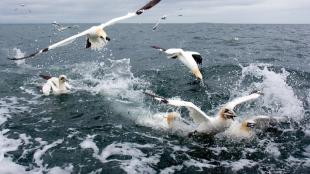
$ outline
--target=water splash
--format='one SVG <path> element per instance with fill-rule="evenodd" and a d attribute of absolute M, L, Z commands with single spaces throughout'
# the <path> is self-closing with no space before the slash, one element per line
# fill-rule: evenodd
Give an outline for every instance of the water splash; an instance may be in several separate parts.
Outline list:
<path fill-rule="evenodd" d="M 293 89 L 288 83 L 288 76 L 291 74 L 283 68 L 278 72 L 272 70 L 272 65 L 266 64 L 249 64 L 251 65 L 242 68 L 242 75 L 238 86 L 241 90 L 248 92 L 254 89 L 262 89 L 264 94 L 263 99 L 263 103 L 260 103 L 259 106 L 267 109 L 268 114 L 280 116 L 287 116 L 294 119 L 298 121 L 303 118 L 304 114 L 304 110 L 302 101 L 298 98 Z M 250 79 L 256 81 L 251 84 L 247 86 L 245 90 L 243 89 L 241 84 Z M 238 90 L 236 92 L 242 92 Z"/>

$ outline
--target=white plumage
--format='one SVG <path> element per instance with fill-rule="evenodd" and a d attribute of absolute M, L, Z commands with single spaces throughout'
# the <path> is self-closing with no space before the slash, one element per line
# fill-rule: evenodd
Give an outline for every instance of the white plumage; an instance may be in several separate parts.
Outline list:
<path fill-rule="evenodd" d="M 166 104 L 178 107 L 185 107 L 189 110 L 190 114 L 189 114 L 192 119 L 197 126 L 198 127 L 194 130 L 198 132 L 207 134 L 212 135 L 222 132 L 229 128 L 232 122 L 236 116 L 233 110 L 234 110 L 236 106 L 245 102 L 256 99 L 263 94 L 259 91 L 255 91 L 255 92 L 247 96 L 242 97 L 235 99 L 230 102 L 229 102 L 222 107 L 219 112 L 215 117 L 211 117 L 209 116 L 198 107 L 192 103 L 190 102 L 179 100 L 166 99 L 155 95 L 154 94 L 146 93 L 145 94 L 149 95 L 154 98 L 154 99 Z"/>
<path fill-rule="evenodd" d="M 177 59 L 181 61 L 186 67 L 188 67 L 195 76 L 198 79 L 202 80 L 202 75 L 199 69 L 198 64 L 202 64 L 202 58 L 200 54 L 201 53 L 190 51 L 184 51 L 183 49 L 179 48 L 175 48 L 165 49 L 157 46 L 153 46 L 151 47 L 157 49 L 160 51 L 164 52 L 167 56 L 168 58 L 173 59 Z"/>
<path fill-rule="evenodd" d="M 47 82 L 43 85 L 42 90 L 43 94 L 47 96 L 51 94 L 51 93 L 56 95 L 65 94 L 69 93 L 71 89 L 71 86 L 69 85 L 67 77 L 64 75 L 60 75 L 57 79 L 57 77 L 40 76 L 43 77 L 45 79 L 47 79 Z"/>
<path fill-rule="evenodd" d="M 151 8 L 157 4 L 161 0 L 151 0 L 144 6 L 135 12 L 133 13 L 129 13 L 126 15 L 121 17 L 115 18 L 105 23 L 101 24 L 97 26 L 94 26 L 78 34 L 72 36 L 63 40 L 53 44 L 47 47 L 27 56 L 20 58 L 10 58 L 8 59 L 14 60 L 30 58 L 42 53 L 56 48 L 59 47 L 70 44 L 78 38 L 84 36 L 86 36 L 87 39 L 86 48 L 90 48 L 97 49 L 101 48 L 107 44 L 107 43 L 110 39 L 107 35 L 105 31 L 103 30 L 104 28 L 122 20 L 124 20 L 141 14 L 146 10 Z"/>

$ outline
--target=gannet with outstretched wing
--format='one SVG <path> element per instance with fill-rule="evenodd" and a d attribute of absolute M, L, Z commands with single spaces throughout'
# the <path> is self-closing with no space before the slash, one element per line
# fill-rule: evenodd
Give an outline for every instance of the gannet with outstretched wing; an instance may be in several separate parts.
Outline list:
<path fill-rule="evenodd" d="M 262 95 L 263 94 L 259 91 L 254 91 L 254 92 L 247 96 L 237 98 L 226 104 L 221 108 L 219 112 L 215 117 L 211 117 L 209 116 L 198 107 L 192 103 L 190 102 L 179 100 L 166 99 L 162 97 L 146 92 L 144 93 L 146 94 L 154 98 L 154 99 L 166 104 L 178 107 L 185 107 L 189 110 L 190 114 L 189 114 L 192 119 L 197 126 L 196 130 L 193 132 L 205 133 L 203 134 L 214 135 L 224 131 L 229 127 L 236 116 L 235 112 L 234 111 L 235 107 L 245 102 L 256 99 Z"/>
<path fill-rule="evenodd" d="M 95 49 L 102 48 L 110 39 L 107 35 L 105 31 L 103 30 L 104 28 L 113 24 L 119 21 L 127 19 L 141 14 L 146 10 L 150 9 L 151 8 L 161 1 L 162 0 L 151 0 L 144 6 L 135 12 L 133 13 L 129 13 L 126 15 L 121 17 L 115 18 L 107 22 L 97 26 L 94 26 L 78 34 L 74 35 L 59 42 L 53 44 L 47 47 L 27 56 L 18 59 L 23 59 L 30 58 L 38 55 L 42 53 L 71 43 L 76 39 L 85 35 L 87 39 L 86 48 L 91 48 Z M 8 58 L 12 60 L 18 60 L 16 59 L 18 58 Z"/>
<path fill-rule="evenodd" d="M 201 53 L 190 51 L 185 51 L 182 49 L 178 48 L 174 48 L 166 49 L 156 46 L 151 46 L 151 47 L 163 52 L 166 53 L 168 58 L 172 59 L 176 59 L 180 60 L 183 64 L 187 66 L 195 76 L 197 79 L 202 80 L 202 75 L 199 69 L 198 64 L 202 64 L 202 58 L 200 54 Z"/>
<path fill-rule="evenodd" d="M 61 75 L 57 78 L 58 77 L 54 77 L 43 75 L 41 75 L 39 76 L 48 81 L 43 85 L 42 90 L 43 94 L 47 96 L 51 93 L 56 94 L 54 95 L 66 94 L 70 92 L 71 88 L 72 87 L 68 84 L 68 80 L 66 76 L 65 75 Z"/>

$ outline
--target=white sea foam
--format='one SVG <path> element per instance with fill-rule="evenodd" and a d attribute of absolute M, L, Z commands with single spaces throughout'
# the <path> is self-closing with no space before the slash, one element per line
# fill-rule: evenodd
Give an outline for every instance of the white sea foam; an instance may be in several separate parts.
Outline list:
<path fill-rule="evenodd" d="M 274 143 L 270 142 L 267 146 L 265 150 L 265 152 L 269 154 L 275 158 L 278 158 L 281 154 L 281 153 L 278 148 L 276 143 Z"/>
<path fill-rule="evenodd" d="M 14 59 L 15 58 L 20 58 L 25 56 L 25 53 L 21 51 L 21 50 L 17 48 L 13 48 Z M 21 66 L 21 65 L 25 65 L 25 59 L 21 59 L 23 60 L 17 60 L 15 61 L 16 65 Z"/>
<path fill-rule="evenodd" d="M 120 166 L 125 172 L 130 173 L 156 173 L 154 169 L 153 170 L 152 165 L 156 165 L 159 161 L 160 155 L 156 154 L 152 156 L 150 156 L 146 154 L 141 151 L 142 149 L 151 150 L 155 147 L 153 144 L 148 144 L 142 145 L 134 143 L 113 143 L 107 146 L 102 150 L 100 154 L 99 155 L 99 150 L 97 146 L 89 136 L 80 144 L 81 148 L 89 148 L 93 149 L 93 157 L 99 159 L 102 163 L 106 163 L 114 161 L 120 162 Z M 115 155 L 128 156 L 132 157 L 130 159 L 122 160 L 115 157 L 111 158 L 110 157 Z"/>
<path fill-rule="evenodd" d="M 160 171 L 160 174 L 172 174 L 178 171 L 182 170 L 183 166 L 182 165 L 178 165 L 176 166 L 172 166 L 165 168 Z"/>
<path fill-rule="evenodd" d="M 271 65 L 265 64 L 249 64 L 251 65 L 242 68 L 242 75 L 240 83 L 247 78 L 247 76 L 253 77 L 261 79 L 259 82 L 255 82 L 250 87 L 249 85 L 246 91 L 249 91 L 253 89 L 262 89 L 264 93 L 263 99 L 263 103 L 258 107 L 263 107 L 267 108 L 272 112 L 268 114 L 282 116 L 287 116 L 294 119 L 299 120 L 304 116 L 304 110 L 303 105 L 301 100 L 296 96 L 292 87 L 288 85 L 287 80 L 290 73 L 283 68 L 282 67 L 281 72 L 276 72 L 271 69 Z"/>
<path fill-rule="evenodd" d="M 198 169 L 198 171 L 203 171 L 203 168 L 213 168 L 217 166 L 210 164 L 209 165 L 209 161 L 204 159 L 202 159 L 198 161 L 199 160 L 189 159 L 191 160 L 184 161 L 183 164 L 184 166 L 189 167 L 197 167 Z"/>
<path fill-rule="evenodd" d="M 257 165 L 257 163 L 250 160 L 244 159 L 240 159 L 239 161 L 233 162 L 231 164 L 232 168 L 232 172 L 233 171 L 235 172 L 240 170 L 244 168 L 244 167 L 248 167 L 250 168 L 256 165 Z"/>
<path fill-rule="evenodd" d="M 42 154 L 43 156 L 46 152 L 48 150 L 51 148 L 52 148 L 62 143 L 63 141 L 63 139 L 59 139 L 48 145 L 43 146 L 43 148 L 38 150 L 37 149 L 33 156 L 35 162 L 39 167 L 43 167 L 43 160 L 40 158 L 42 158 Z"/>

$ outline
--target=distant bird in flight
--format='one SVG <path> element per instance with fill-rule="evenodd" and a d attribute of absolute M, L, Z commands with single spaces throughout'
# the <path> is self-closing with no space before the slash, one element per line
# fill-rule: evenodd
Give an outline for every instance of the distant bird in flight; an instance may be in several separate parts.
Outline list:
<path fill-rule="evenodd" d="M 150 96 L 156 100 L 160 101 L 162 103 L 178 107 L 185 107 L 189 110 L 189 114 L 190 116 L 193 120 L 196 125 L 197 123 L 197 127 L 194 132 L 202 133 L 210 135 L 214 135 L 218 133 L 223 132 L 230 127 L 231 124 L 234 119 L 234 117 L 237 117 L 234 111 L 235 107 L 239 105 L 248 101 L 254 100 L 258 98 L 263 95 L 260 91 L 254 91 L 249 95 L 237 98 L 229 102 L 223 106 L 221 108 L 219 112 L 215 117 L 211 117 L 209 116 L 198 107 L 191 102 L 179 100 L 168 99 L 146 92 L 144 92 L 145 94 Z M 173 119 L 170 119 L 170 123 L 168 124 L 172 125 Z"/>
<path fill-rule="evenodd" d="M 157 22 L 153 27 L 152 29 L 153 31 L 156 30 L 162 20 L 166 20 L 167 19 L 167 15 L 163 15 Z"/>
<path fill-rule="evenodd" d="M 51 24 L 55 27 L 55 29 L 60 32 L 61 32 L 67 29 L 74 28 L 78 28 L 79 26 L 78 25 L 64 26 L 60 24 L 55 21 Z"/>
<path fill-rule="evenodd" d="M 58 77 L 53 77 L 45 75 L 41 75 L 39 76 L 48 81 L 43 85 L 42 90 L 43 94 L 47 96 L 51 94 L 49 93 L 52 93 L 56 95 L 65 94 L 69 93 L 71 89 L 71 87 L 68 83 L 68 79 L 67 78 L 65 75 L 61 75 L 57 78 Z"/>
<path fill-rule="evenodd" d="M 202 64 L 202 58 L 200 54 L 201 53 L 190 51 L 184 51 L 183 49 L 179 48 L 174 48 L 166 49 L 156 46 L 151 46 L 151 47 L 163 52 L 168 55 L 166 56 L 171 59 L 176 59 L 180 60 L 183 64 L 187 66 L 195 76 L 197 79 L 202 80 L 202 75 L 199 69 L 198 65 Z"/>
<path fill-rule="evenodd" d="M 103 30 L 104 28 L 113 24 L 119 21 L 127 19 L 135 16 L 140 15 L 146 10 L 150 9 L 151 8 L 161 1 L 162 0 L 151 0 L 144 6 L 135 12 L 133 13 L 129 13 L 126 15 L 121 17 L 115 18 L 103 24 L 96 26 L 94 26 L 78 34 L 72 36 L 61 41 L 51 45 L 34 53 L 24 57 L 20 58 L 8 58 L 11 60 L 25 59 L 33 57 L 38 55 L 42 53 L 71 43 L 78 38 L 82 36 L 86 36 L 87 40 L 86 44 L 86 48 L 98 49 L 101 48 L 106 45 L 109 40 L 110 42 L 110 38 L 107 35 L 105 31 Z"/>

